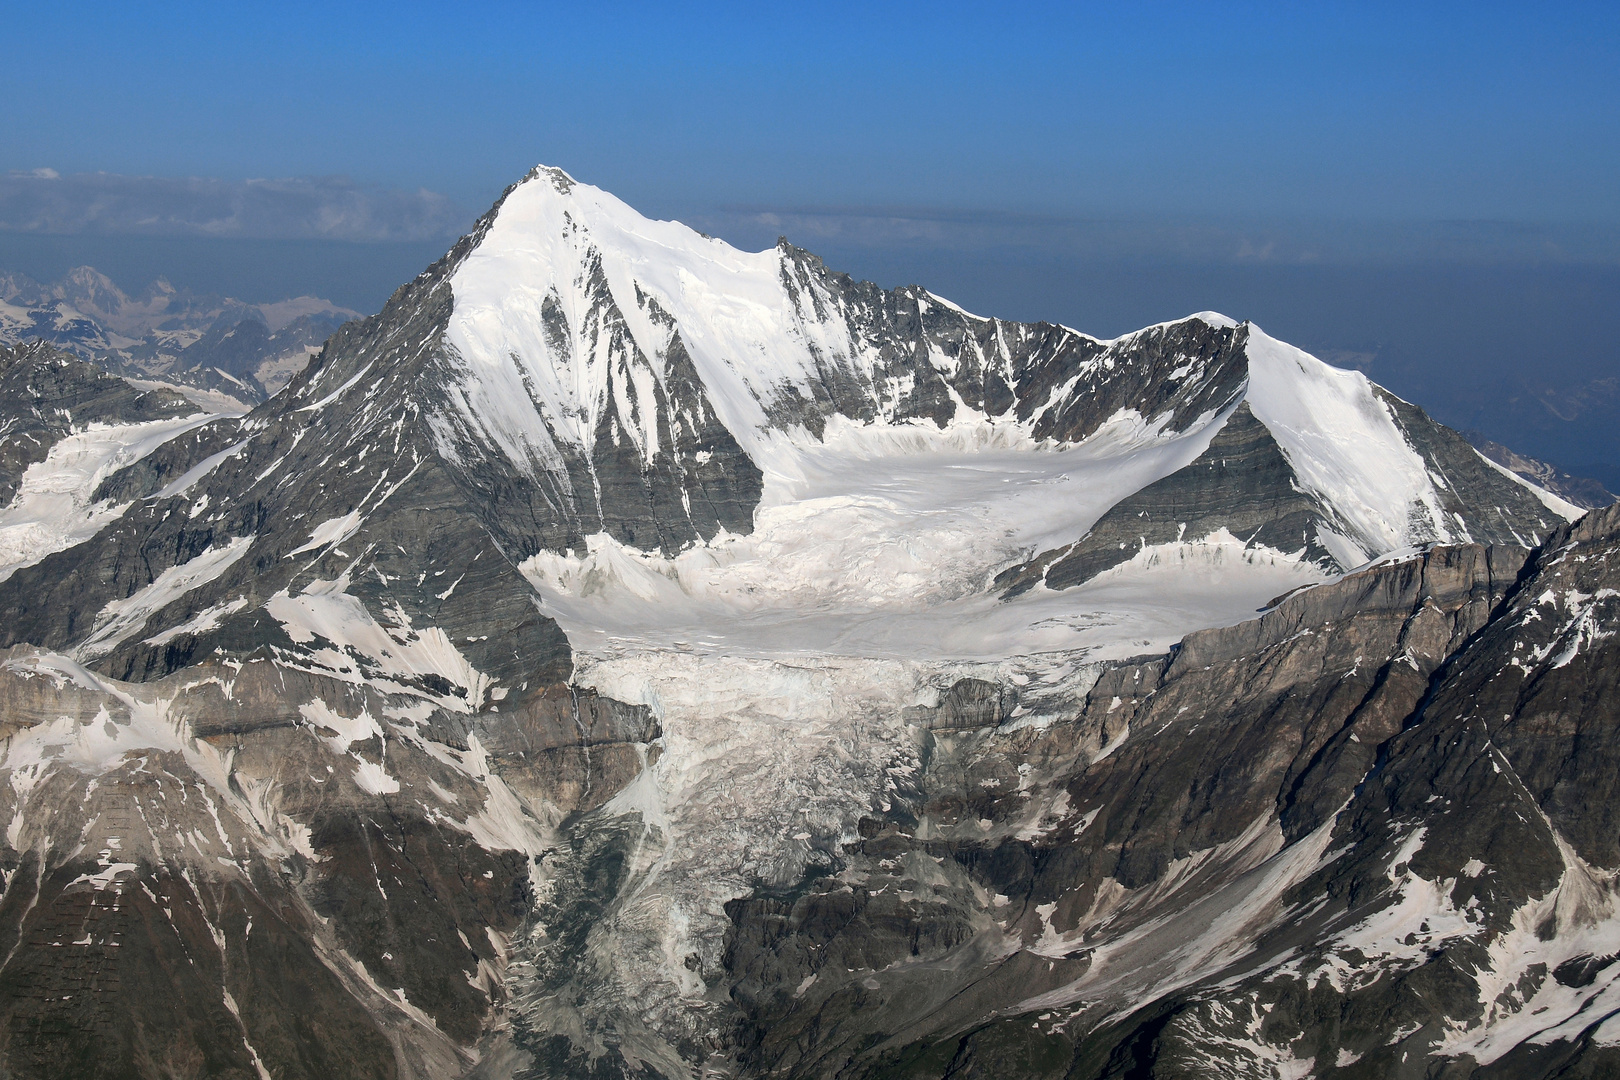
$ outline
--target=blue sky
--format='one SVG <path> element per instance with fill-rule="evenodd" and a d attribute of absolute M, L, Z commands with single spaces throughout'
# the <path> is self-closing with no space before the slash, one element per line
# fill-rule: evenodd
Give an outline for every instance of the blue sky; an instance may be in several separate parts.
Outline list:
<path fill-rule="evenodd" d="M 344 174 L 364 183 L 438 191 L 478 209 L 535 161 L 555 163 L 656 213 L 688 213 L 711 207 L 899 206 L 1069 214 L 1620 222 L 1620 5 L 1576 4 L 667 4 L 7 5 L 8 60 L 0 69 L 0 169 L 236 178 Z"/>

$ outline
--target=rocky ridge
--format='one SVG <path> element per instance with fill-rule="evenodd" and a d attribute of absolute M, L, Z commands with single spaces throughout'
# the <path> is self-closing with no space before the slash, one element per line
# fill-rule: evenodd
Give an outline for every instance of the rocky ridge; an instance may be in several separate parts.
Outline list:
<path fill-rule="evenodd" d="M 134 424 L 194 415 L 200 410 L 181 394 L 164 388 L 142 389 L 46 345 L 39 343 L 0 348 L 0 440 L 0 500 L 10 503 L 27 468 L 46 459 L 51 448 L 64 437 L 89 425 Z"/>
<path fill-rule="evenodd" d="M 1548 462 L 1523 455 L 1474 431 L 1464 433 L 1472 445 L 1493 462 L 1583 508 L 1595 508 L 1609 505 L 1617 501 L 1617 497 L 1605 488 L 1600 481 L 1585 477 L 1577 477 Z"/>

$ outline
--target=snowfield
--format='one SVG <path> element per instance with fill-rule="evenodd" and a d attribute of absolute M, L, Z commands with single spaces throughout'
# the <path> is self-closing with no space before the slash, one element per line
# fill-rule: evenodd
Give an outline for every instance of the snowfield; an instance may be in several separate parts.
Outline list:
<path fill-rule="evenodd" d="M 121 515 L 126 506 L 92 502 L 93 493 L 104 479 L 153 452 L 161 444 L 216 418 L 216 413 L 200 413 L 189 417 L 118 425 L 94 424 L 53 444 L 46 459 L 29 467 L 10 505 L 0 512 L 0 581 L 10 577 L 17 570 L 84 541 Z"/>

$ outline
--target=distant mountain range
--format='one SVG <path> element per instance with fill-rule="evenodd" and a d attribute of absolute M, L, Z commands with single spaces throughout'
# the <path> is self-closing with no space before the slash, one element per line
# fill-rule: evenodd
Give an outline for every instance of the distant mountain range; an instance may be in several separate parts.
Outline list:
<path fill-rule="evenodd" d="M 250 406 L 264 400 L 289 382 L 336 329 L 359 313 L 314 297 L 302 296 L 270 304 L 251 304 L 234 299 L 177 289 L 161 278 L 133 298 L 93 267 L 80 266 L 48 286 L 16 273 L 0 272 L 0 343 L 13 344 L 39 339 L 126 376 L 223 392 Z"/>

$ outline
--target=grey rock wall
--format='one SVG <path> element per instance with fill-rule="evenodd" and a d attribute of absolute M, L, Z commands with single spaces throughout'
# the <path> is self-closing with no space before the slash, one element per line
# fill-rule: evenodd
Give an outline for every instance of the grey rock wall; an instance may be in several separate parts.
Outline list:
<path fill-rule="evenodd" d="M 141 390 L 120 378 L 38 341 L 0 348 L 0 506 L 10 501 L 29 466 L 44 460 L 52 446 L 63 437 L 92 423 L 135 423 L 190 415 L 200 411 L 178 393 L 166 390 Z"/>

